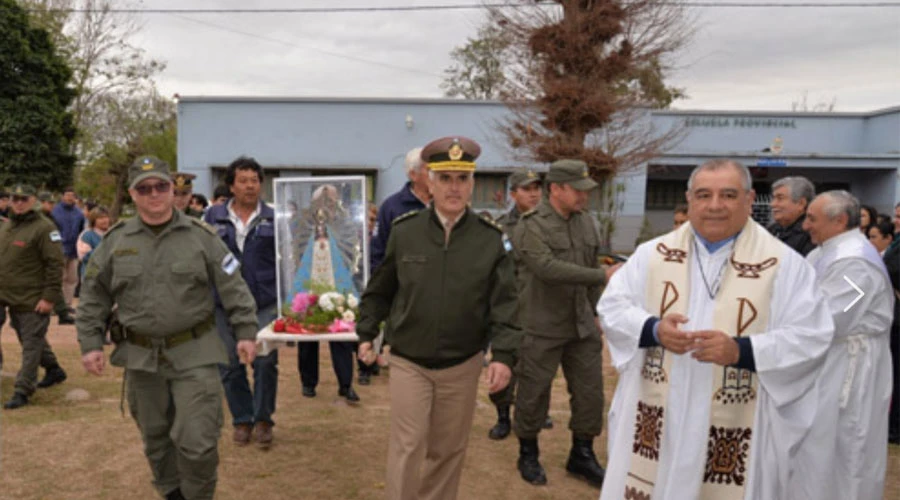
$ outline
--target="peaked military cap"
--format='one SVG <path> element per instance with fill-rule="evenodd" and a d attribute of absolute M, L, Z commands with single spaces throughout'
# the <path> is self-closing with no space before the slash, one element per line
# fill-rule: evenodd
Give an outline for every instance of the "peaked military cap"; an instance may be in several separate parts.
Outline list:
<path fill-rule="evenodd" d="M 567 184 L 575 189 L 581 191 L 587 191 L 595 188 L 599 185 L 590 178 L 590 173 L 587 165 L 583 160 L 563 159 L 552 163 L 546 177 L 546 182 L 551 183 Z"/>
<path fill-rule="evenodd" d="M 165 162 L 153 156 L 145 156 L 136 159 L 129 169 L 129 188 L 132 189 L 139 183 L 144 180 L 153 177 L 168 181 L 172 180 L 169 170 L 169 165 Z"/>
<path fill-rule="evenodd" d="M 10 191 L 11 195 L 16 196 L 31 196 L 35 195 L 35 190 L 32 186 L 23 183 L 19 183 L 14 185 Z"/>
<path fill-rule="evenodd" d="M 192 182 L 196 177 L 196 175 L 188 173 L 176 172 L 172 176 L 173 181 L 175 190 L 185 190 L 192 189 Z"/>
<path fill-rule="evenodd" d="M 481 148 L 476 142 L 468 138 L 460 136 L 449 136 L 432 141 L 423 148 L 421 158 L 427 165 L 430 170 L 437 171 L 457 171 L 472 172 L 476 169 L 475 160 L 481 153 Z"/>
<path fill-rule="evenodd" d="M 540 177 L 536 172 L 530 169 L 521 169 L 511 174 L 509 180 L 510 189 L 517 189 L 531 184 L 540 182 Z"/>

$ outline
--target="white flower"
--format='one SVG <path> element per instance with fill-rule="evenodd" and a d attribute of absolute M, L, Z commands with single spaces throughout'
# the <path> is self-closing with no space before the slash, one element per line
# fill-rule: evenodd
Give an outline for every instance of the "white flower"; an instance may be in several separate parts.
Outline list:
<path fill-rule="evenodd" d="M 336 307 L 337 311 L 337 312 L 342 314 L 343 313 L 345 312 L 345 308 L 342 306 L 340 305 Z"/>
<path fill-rule="evenodd" d="M 343 313 L 342 318 L 345 321 L 355 321 L 356 317 L 352 310 L 348 310 Z"/>
<path fill-rule="evenodd" d="M 320 295 L 318 305 L 322 310 L 330 312 L 335 310 L 335 304 L 333 298 L 336 293 L 334 292 L 327 292 Z"/>
<path fill-rule="evenodd" d="M 341 294 L 335 292 L 333 297 L 332 300 L 335 305 L 339 306 L 343 306 L 346 302 L 345 297 Z"/>
<path fill-rule="evenodd" d="M 359 299 L 354 295 L 352 294 L 348 294 L 347 297 L 347 304 L 349 307 L 354 309 L 358 307 L 359 303 Z"/>

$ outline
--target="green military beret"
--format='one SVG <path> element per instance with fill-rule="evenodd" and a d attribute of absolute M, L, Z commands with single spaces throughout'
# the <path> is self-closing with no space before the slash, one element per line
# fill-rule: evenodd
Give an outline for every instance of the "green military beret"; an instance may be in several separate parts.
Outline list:
<path fill-rule="evenodd" d="M 540 176 L 534 171 L 530 169 L 523 169 L 518 171 L 517 171 L 510 175 L 509 182 L 510 189 L 515 189 L 527 186 L 533 183 L 540 183 Z"/>
<path fill-rule="evenodd" d="M 27 184 L 20 183 L 14 185 L 10 191 L 11 195 L 16 196 L 33 196 L 35 193 L 35 189 L 31 186 Z"/>
<path fill-rule="evenodd" d="M 595 188 L 599 185 L 590 178 L 589 170 L 587 165 L 584 161 L 571 159 L 563 159 L 552 163 L 545 179 L 549 183 L 567 184 L 580 191 L 587 191 Z"/>
<path fill-rule="evenodd" d="M 456 171 L 471 172 L 475 170 L 475 159 L 481 154 L 481 148 L 475 141 L 461 136 L 449 136 L 432 141 L 423 148 L 421 158 L 427 165 L 430 170 L 437 171 Z"/>
<path fill-rule="evenodd" d="M 165 162 L 153 156 L 145 156 L 137 159 L 129 168 L 128 184 L 130 189 L 133 189 L 137 184 L 146 179 L 153 177 L 168 181 L 172 180 L 169 170 L 169 165 Z"/>

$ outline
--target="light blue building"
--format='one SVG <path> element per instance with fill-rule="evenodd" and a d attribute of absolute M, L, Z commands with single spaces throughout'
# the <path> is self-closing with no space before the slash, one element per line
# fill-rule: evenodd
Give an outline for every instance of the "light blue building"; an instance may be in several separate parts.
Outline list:
<path fill-rule="evenodd" d="M 519 166 L 495 125 L 510 115 L 499 102 L 440 99 L 367 99 L 200 97 L 180 97 L 178 104 L 178 169 L 196 174 L 195 191 L 210 194 L 220 179 L 226 166 L 239 155 L 253 156 L 267 169 L 266 194 L 271 195 L 271 179 L 282 177 L 365 174 L 370 198 L 378 203 L 401 187 L 406 180 L 404 158 L 407 151 L 444 135 L 466 135 L 481 144 L 473 206 L 478 210 L 501 211 L 495 200 L 497 192 L 505 191 L 507 174 Z M 725 157 L 738 160 L 753 168 L 754 184 L 760 199 L 760 218 L 765 218 L 764 202 L 774 181 L 788 175 L 804 175 L 813 181 L 819 190 L 844 188 L 881 212 L 890 211 L 900 196 L 900 106 L 866 113 L 651 111 L 645 116 L 658 131 L 683 126 L 683 140 L 653 161 L 617 178 L 622 185 L 613 247 L 618 250 L 631 250 L 645 220 L 658 233 L 670 228 L 672 208 L 683 201 L 689 170 L 707 159 Z"/>

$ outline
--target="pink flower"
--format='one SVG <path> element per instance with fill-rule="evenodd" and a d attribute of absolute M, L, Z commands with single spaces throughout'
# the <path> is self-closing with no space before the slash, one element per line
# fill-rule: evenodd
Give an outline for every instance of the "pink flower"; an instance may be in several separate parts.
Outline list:
<path fill-rule="evenodd" d="M 328 331 L 332 333 L 347 332 L 351 332 L 355 330 L 355 321 L 346 321 L 337 317 L 332 324 L 328 327 Z"/>
<path fill-rule="evenodd" d="M 292 311 L 301 315 L 305 313 L 310 304 L 310 294 L 303 292 L 298 292 L 295 296 L 292 302 L 292 306 L 291 307 Z"/>

